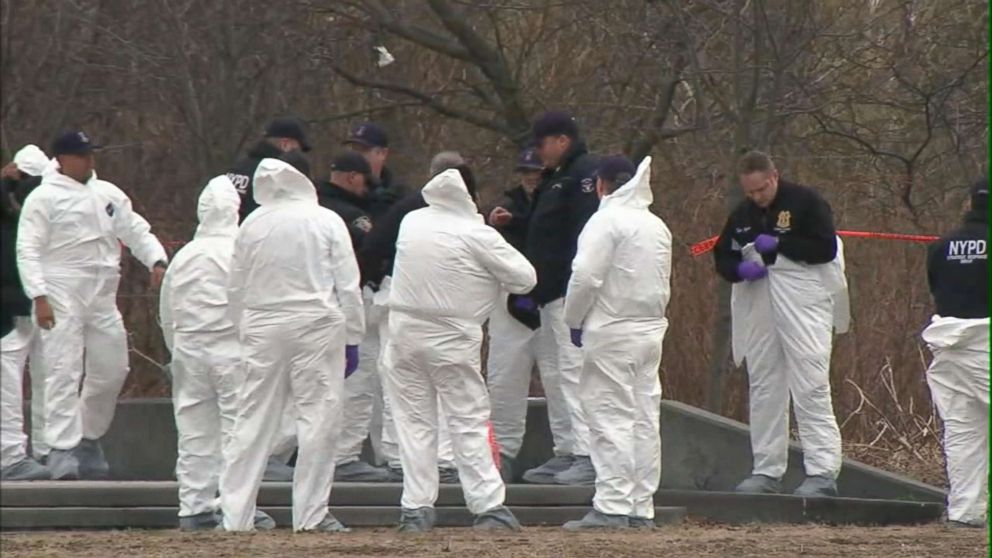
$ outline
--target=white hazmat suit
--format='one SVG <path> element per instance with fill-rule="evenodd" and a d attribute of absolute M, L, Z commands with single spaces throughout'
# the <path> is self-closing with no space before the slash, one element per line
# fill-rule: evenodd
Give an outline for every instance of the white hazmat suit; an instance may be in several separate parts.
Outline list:
<path fill-rule="evenodd" d="M 216 511 L 216 494 L 223 462 L 222 449 L 230 438 L 238 408 L 238 393 L 243 382 L 240 372 L 240 346 L 234 326 L 228 313 L 228 280 L 238 228 L 240 197 L 227 175 L 212 178 L 200 194 L 197 210 L 199 224 L 193 240 L 180 250 L 166 273 L 161 290 L 160 307 L 161 324 L 166 345 L 172 354 L 173 396 L 174 413 L 178 435 L 178 455 L 176 473 L 179 484 L 180 518 Z"/>
<path fill-rule="evenodd" d="M 841 469 L 841 437 L 833 412 L 829 378 L 833 331 L 847 332 L 850 320 L 842 241 L 837 237 L 837 257 L 827 264 L 807 264 L 794 261 L 779 253 L 775 264 L 769 267 L 767 278 L 736 283 L 732 287 L 732 341 L 734 360 L 738 366 L 746 359 L 750 385 L 750 429 L 753 457 L 753 474 L 781 480 L 787 469 L 789 432 L 789 401 L 791 396 L 804 455 L 805 476 L 836 479 Z M 752 243 L 742 248 L 742 260 L 762 262 Z"/>
<path fill-rule="evenodd" d="M 922 335 L 934 356 L 926 376 L 933 400 L 944 423 L 944 445 L 947 461 L 947 472 L 950 486 L 947 515 L 949 521 L 978 525 L 985 524 L 987 511 L 989 400 L 989 318 L 969 319 L 935 316 Z"/>
<path fill-rule="evenodd" d="M 129 197 L 112 183 L 93 177 L 83 184 L 59 172 L 58 161 L 52 161 L 44 171 L 41 185 L 28 196 L 21 213 L 17 244 L 18 266 L 25 292 L 32 299 L 46 295 L 56 318 L 52 330 L 41 330 L 45 359 L 45 421 L 46 441 L 53 450 L 72 450 L 84 439 L 97 440 L 105 434 L 113 418 L 118 395 L 128 373 L 127 337 L 116 299 L 120 279 L 121 241 L 150 271 L 157 262 L 167 262 L 166 251 L 151 232 L 148 222 L 133 210 Z"/>
<path fill-rule="evenodd" d="M 482 220 L 458 170 L 446 170 L 429 181 L 422 191 L 428 207 L 412 212 L 404 218 L 400 229 L 389 303 L 389 336 L 384 359 L 385 385 L 393 413 L 404 474 L 404 487 L 401 505 L 405 509 L 432 508 L 438 495 L 437 441 L 439 405 L 447 416 L 457 466 L 469 512 L 478 515 L 502 506 L 506 490 L 495 465 L 488 441 L 489 400 L 481 372 L 482 325 L 500 298 L 500 289 L 513 293 L 528 293 L 536 283 L 536 273 L 527 260 Z"/>
<path fill-rule="evenodd" d="M 238 414 L 220 485 L 225 530 L 240 531 L 252 529 L 256 497 L 270 450 L 286 405 L 293 405 L 296 415 L 296 435 L 299 447 L 293 482 L 293 528 L 297 531 L 325 529 L 328 521 L 336 522 L 327 509 L 334 471 L 334 456 L 345 370 L 345 345 L 359 345 L 365 328 L 358 267 L 346 225 L 335 212 L 319 206 L 312 182 L 287 163 L 274 159 L 263 159 L 254 176 L 254 198 L 261 205 L 243 222 L 236 241 L 229 288 L 229 305 L 241 341 L 244 383 L 240 393 Z"/>
<path fill-rule="evenodd" d="M 19 316 L 14 318 L 14 329 L 0 340 L 0 430 L 0 469 L 5 469 L 27 458 L 27 446 L 28 438 L 24 430 L 23 375 L 26 363 L 30 360 L 32 430 L 31 441 L 33 457 L 39 460 L 49 452 L 44 440 L 44 408 L 43 403 L 44 381 L 44 368 L 39 329 L 30 316 Z M 50 161 L 43 151 L 35 145 L 27 145 L 15 154 L 13 161 L 20 171 L 32 176 L 41 176 Z"/>
<path fill-rule="evenodd" d="M 555 455 L 569 455 L 572 451 L 570 418 L 562 392 L 558 371 L 559 347 L 552 325 L 543 323 L 534 331 L 509 314 L 505 295 L 498 302 L 490 318 L 488 329 L 490 339 L 487 366 L 487 380 L 492 407 L 492 421 L 495 437 L 503 454 L 515 459 L 520 451 L 525 433 L 529 391 L 533 367 L 537 365 L 544 390 Z"/>
<path fill-rule="evenodd" d="M 602 514 L 654 518 L 653 497 L 661 478 L 660 408 L 661 388 L 659 373 L 663 340 L 668 324 L 665 314 L 669 299 L 672 261 L 672 235 L 663 221 L 648 210 L 653 198 L 650 185 L 650 157 L 644 158 L 633 179 L 602 199 L 599 210 L 590 218 L 580 235 L 565 303 L 565 321 L 569 328 L 583 330 L 584 365 L 581 378 L 582 400 L 590 432 L 590 454 L 596 473 L 596 490 L 592 506 Z"/>

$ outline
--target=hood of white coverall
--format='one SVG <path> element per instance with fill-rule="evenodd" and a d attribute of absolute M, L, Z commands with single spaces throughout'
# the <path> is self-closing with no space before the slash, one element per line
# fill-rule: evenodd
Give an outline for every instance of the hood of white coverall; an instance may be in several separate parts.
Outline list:
<path fill-rule="evenodd" d="M 41 176 L 46 167 L 49 165 L 50 160 L 40 148 L 30 143 L 18 151 L 14 156 L 13 161 L 19 170 L 32 176 Z"/>
<path fill-rule="evenodd" d="M 241 201 L 236 189 L 230 179 L 225 174 L 212 178 L 202 191 L 198 199 L 197 214 L 199 224 L 196 231 L 196 236 L 207 235 L 227 235 L 232 236 L 237 234 L 239 216 L 238 212 Z"/>
<path fill-rule="evenodd" d="M 633 178 L 602 199 L 600 203 L 600 208 L 620 206 L 640 209 L 649 207 L 653 200 L 653 195 L 650 184 L 650 172 L 652 157 L 645 157 L 638 166 L 637 170 Z"/>
<path fill-rule="evenodd" d="M 317 195 L 315 186 L 309 179 L 290 164 L 278 159 L 266 158 L 260 162 L 255 172 L 253 182 L 253 196 L 255 201 L 262 206 L 279 203 L 302 202 L 317 204 Z"/>
<path fill-rule="evenodd" d="M 469 193 L 466 185 L 459 171 L 455 169 L 449 169 L 432 178 L 423 188 L 422 194 L 426 203 L 432 207 L 463 215 L 478 215 L 478 209 Z"/>

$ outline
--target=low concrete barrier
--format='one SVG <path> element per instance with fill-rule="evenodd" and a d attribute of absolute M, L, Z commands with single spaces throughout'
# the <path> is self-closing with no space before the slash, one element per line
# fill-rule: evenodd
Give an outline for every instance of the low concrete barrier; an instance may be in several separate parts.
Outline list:
<path fill-rule="evenodd" d="M 663 458 L 662 489 L 729 491 L 750 472 L 751 456 L 747 425 L 674 401 L 663 401 L 661 411 Z M 120 401 L 112 426 L 102 442 L 116 480 L 168 480 L 173 478 L 176 455 L 176 433 L 170 399 L 136 399 Z M 928 502 L 943 502 L 946 494 L 940 489 L 854 461 L 845 459 L 838 483 L 841 496 L 855 498 L 888 499 Z M 551 456 L 552 443 L 544 399 L 531 399 L 528 408 L 526 436 L 517 462 L 518 472 L 538 465 Z M 784 480 L 785 489 L 792 489 L 802 481 L 802 457 L 800 447 L 794 443 L 790 447 L 789 471 Z"/>

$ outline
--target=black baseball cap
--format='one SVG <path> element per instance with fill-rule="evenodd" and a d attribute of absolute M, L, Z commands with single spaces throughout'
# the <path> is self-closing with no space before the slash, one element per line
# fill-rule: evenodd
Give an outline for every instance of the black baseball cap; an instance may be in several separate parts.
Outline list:
<path fill-rule="evenodd" d="M 53 156 L 66 155 L 87 155 L 100 148 L 101 146 L 93 144 L 91 139 L 85 132 L 78 130 L 61 132 L 52 143 L 51 148 L 51 152 Z"/>
<path fill-rule="evenodd" d="M 620 155 L 614 155 L 602 158 L 596 171 L 596 176 L 612 183 L 616 181 L 618 176 L 625 174 L 632 176 L 636 173 L 636 167 L 626 156 Z"/>
<path fill-rule="evenodd" d="M 532 128 L 534 139 L 538 141 L 546 137 L 564 135 L 574 139 L 579 137 L 579 133 L 578 126 L 571 114 L 563 111 L 548 111 L 541 115 L 533 124 Z"/>
<path fill-rule="evenodd" d="M 311 175 L 311 170 L 309 161 L 303 153 L 294 150 L 292 151 L 286 152 L 279 156 L 279 159 L 289 164 L 309 179 Z"/>
<path fill-rule="evenodd" d="M 302 151 L 307 152 L 311 151 L 311 146 L 307 140 L 305 124 L 299 119 L 292 117 L 279 117 L 270 121 L 265 130 L 264 136 L 268 138 L 287 138 L 296 140 L 300 143 Z"/>
<path fill-rule="evenodd" d="M 367 181 L 371 183 L 372 171 L 368 162 L 361 154 L 351 151 L 347 151 L 338 155 L 332 160 L 331 167 L 332 172 L 356 172 L 364 175 Z"/>
<path fill-rule="evenodd" d="M 344 140 L 343 144 L 358 144 L 373 148 L 388 148 L 388 136 L 383 128 L 377 124 L 372 122 L 363 122 L 353 127 L 350 132 L 348 138 Z"/>
<path fill-rule="evenodd" d="M 521 151 L 518 158 L 515 170 L 519 171 L 538 170 L 543 170 L 543 165 L 535 149 L 530 147 Z"/>

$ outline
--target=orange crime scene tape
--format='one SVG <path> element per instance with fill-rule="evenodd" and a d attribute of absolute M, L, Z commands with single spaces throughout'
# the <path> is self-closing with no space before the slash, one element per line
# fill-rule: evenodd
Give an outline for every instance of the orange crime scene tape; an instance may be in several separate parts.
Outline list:
<path fill-rule="evenodd" d="M 843 237 L 864 238 L 907 241 L 912 242 L 927 243 L 936 241 L 940 237 L 931 235 L 916 235 L 897 233 L 888 233 L 861 231 L 838 231 L 838 235 Z M 695 257 L 710 252 L 715 246 L 719 236 L 715 236 L 690 246 L 690 254 Z"/>

